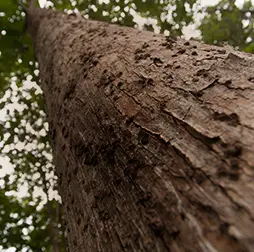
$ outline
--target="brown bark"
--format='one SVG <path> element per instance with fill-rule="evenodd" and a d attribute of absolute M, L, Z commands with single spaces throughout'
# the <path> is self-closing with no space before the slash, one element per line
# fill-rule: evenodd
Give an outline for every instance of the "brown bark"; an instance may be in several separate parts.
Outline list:
<path fill-rule="evenodd" d="M 196 41 L 168 38 L 150 33 L 84 19 L 78 16 L 37 9 L 30 13 L 29 29 L 34 40 L 36 55 L 40 65 L 40 74 L 49 121 L 56 169 L 59 179 L 59 188 L 65 210 L 70 251 L 254 251 L 254 186 L 253 181 L 254 169 L 254 78 L 253 55 L 235 51 L 231 48 L 221 48 L 202 44 Z"/>

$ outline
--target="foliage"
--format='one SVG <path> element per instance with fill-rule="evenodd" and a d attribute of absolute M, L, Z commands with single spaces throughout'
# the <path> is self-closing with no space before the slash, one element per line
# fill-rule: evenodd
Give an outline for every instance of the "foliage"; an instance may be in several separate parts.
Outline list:
<path fill-rule="evenodd" d="M 39 87 L 38 68 L 33 52 L 32 42 L 25 30 L 25 12 L 18 4 L 19 0 L 0 0 L 0 7 L 0 63 L 0 102 L 2 122 L 0 120 L 0 146 L 2 154 L 10 163 L 14 170 L 9 172 L 7 167 L 3 167 L 0 177 L 1 190 L 0 195 L 0 232 L 1 238 L 0 249 L 14 247 L 19 251 L 26 247 L 30 251 L 53 251 L 53 240 L 57 242 L 57 246 L 64 251 L 64 235 L 56 188 L 57 184 L 52 161 L 51 151 L 47 134 L 47 127 L 46 116 L 44 112 L 42 93 Z M 114 0 L 110 1 L 84 0 L 73 1 L 69 0 L 56 0 L 49 2 L 49 7 L 65 10 L 79 10 L 81 14 L 93 19 L 116 23 L 127 26 L 135 26 L 142 21 L 144 29 L 153 30 L 155 26 L 162 32 L 174 35 L 181 35 L 183 27 L 192 22 L 194 5 L 197 0 L 168 0 L 160 1 L 148 0 L 144 1 L 136 0 Z M 28 1 L 24 0 L 22 4 L 26 5 Z M 26 191 L 20 196 L 22 190 Z"/>
<path fill-rule="evenodd" d="M 5 188 L 0 191 L 0 209 L 1 213 L 0 224 L 0 236 L 2 237 L 1 244 L 1 248 L 6 248 L 15 247 L 19 251 L 25 248 L 29 248 L 33 251 L 50 251 L 51 244 L 49 238 L 50 237 L 45 237 L 45 233 L 50 232 L 50 225 L 48 216 L 48 212 L 46 207 L 41 208 L 37 206 L 41 203 L 39 199 L 36 203 L 30 196 L 24 198 L 20 202 L 15 196 L 6 195 L 5 191 L 9 189 Z M 49 200 L 48 204 L 51 204 L 53 208 L 53 204 L 57 203 Z M 47 238 L 45 240 L 41 238 Z"/>
<path fill-rule="evenodd" d="M 210 6 L 205 9 L 206 14 L 199 28 L 201 32 L 202 36 L 202 40 L 206 43 L 220 45 L 225 42 L 235 47 L 239 47 L 239 49 L 244 50 L 248 52 L 254 52 L 254 40 L 253 42 L 254 34 L 253 28 L 254 26 L 254 17 L 253 19 L 254 9 L 251 0 L 245 0 L 242 6 L 238 7 L 235 3 L 235 0 L 231 1 L 225 0 L 221 0 L 218 4 L 214 6 Z"/>

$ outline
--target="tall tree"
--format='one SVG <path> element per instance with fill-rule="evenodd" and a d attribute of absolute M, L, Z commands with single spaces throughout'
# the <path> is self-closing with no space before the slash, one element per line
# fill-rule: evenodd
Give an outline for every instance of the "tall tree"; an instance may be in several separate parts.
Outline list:
<path fill-rule="evenodd" d="M 59 188 L 67 218 L 68 242 L 71 251 L 252 251 L 254 241 L 253 198 L 254 194 L 253 181 L 254 152 L 253 123 L 254 113 L 252 107 L 254 102 L 253 85 L 253 56 L 235 51 L 231 48 L 221 48 L 201 44 L 195 41 L 188 42 L 181 39 L 168 38 L 148 32 L 142 32 L 129 28 L 87 20 L 75 14 L 69 14 L 31 7 L 28 11 L 28 28 L 34 42 L 36 55 L 40 68 L 41 85 L 44 93 L 57 174 L 59 178 Z"/>
<path fill-rule="evenodd" d="M 240 7 L 235 4 L 236 1 L 221 0 L 217 5 L 213 6 L 209 6 L 205 8 L 204 13 L 208 13 L 204 17 L 199 28 L 202 36 L 202 40 L 206 43 L 220 45 L 226 42 L 233 46 L 240 48 L 242 50 L 253 53 L 254 51 L 254 43 L 253 39 L 254 35 L 254 21 L 253 17 L 254 11 L 253 5 L 251 0 L 245 0 L 242 6 Z"/>
<path fill-rule="evenodd" d="M 5 95 L 1 101 L 1 107 L 6 114 L 0 125 L 0 140 L 1 156 L 7 156 L 14 170 L 8 174 L 1 173 L 0 183 L 2 192 L 0 204 L 1 212 L 0 224 L 1 228 L 0 233 L 1 237 L 0 244 L 0 250 L 14 246 L 18 252 L 24 249 L 29 249 L 33 251 L 50 251 L 55 250 L 56 238 L 60 237 L 58 247 L 62 247 L 62 226 L 59 208 L 59 203 L 52 199 L 52 193 L 56 188 L 56 180 L 51 158 L 51 151 L 48 140 L 47 132 L 47 124 L 45 116 L 41 90 L 35 82 L 39 83 L 38 72 L 33 52 L 32 43 L 25 31 L 25 14 L 18 2 L 25 4 L 25 0 L 13 0 L 9 1 L 0 1 L 0 25 L 1 29 L 0 42 L 0 96 Z M 145 23 L 143 28 L 152 30 L 156 26 L 158 31 L 181 35 L 182 26 L 189 24 L 192 20 L 193 10 L 195 1 L 186 0 L 181 2 L 173 0 L 160 1 L 155 4 L 150 0 L 143 1 L 135 0 L 105 1 L 83 0 L 76 1 L 68 0 L 56 0 L 48 2 L 51 7 L 67 11 L 79 9 L 81 15 L 94 19 L 130 26 L 137 26 L 136 15 Z M 27 194 L 20 199 L 15 197 L 22 187 L 27 187 Z M 7 170 L 6 163 L 3 163 L 3 169 Z M 11 205 L 6 203 L 11 201 Z"/>
<path fill-rule="evenodd" d="M 58 247 L 62 247 L 63 242 L 61 217 L 59 209 L 59 203 L 52 199 L 52 193 L 56 188 L 56 180 L 51 158 L 51 151 L 48 140 L 47 131 L 47 124 L 45 116 L 41 90 L 35 82 L 39 83 L 38 72 L 38 65 L 35 61 L 31 40 L 25 31 L 25 14 L 18 2 L 25 4 L 25 0 L 12 0 L 8 1 L 0 1 L 0 25 L 1 29 L 0 42 L 0 96 L 5 95 L 1 101 L 1 107 L 6 114 L 0 125 L 0 140 L 1 156 L 7 156 L 15 171 L 1 174 L 0 184 L 2 192 L 0 204 L 1 212 L 0 224 L 1 228 L 0 233 L 0 249 L 14 247 L 18 252 L 27 249 L 34 251 L 56 251 L 56 240 L 59 236 Z M 183 26 L 188 24 L 192 21 L 193 9 L 196 1 L 186 0 L 182 1 L 168 0 L 155 3 L 150 0 L 143 1 L 135 0 L 105 1 L 83 0 L 76 1 L 68 0 L 55 0 L 48 2 L 51 7 L 68 11 L 79 9 L 80 14 L 90 18 L 129 26 L 137 26 L 136 16 L 143 21 L 145 29 L 153 30 L 155 26 L 161 33 L 165 32 L 180 35 Z M 22 187 L 27 187 L 27 194 L 21 198 L 16 196 Z M 7 170 L 6 163 L 3 163 L 3 169 Z"/>

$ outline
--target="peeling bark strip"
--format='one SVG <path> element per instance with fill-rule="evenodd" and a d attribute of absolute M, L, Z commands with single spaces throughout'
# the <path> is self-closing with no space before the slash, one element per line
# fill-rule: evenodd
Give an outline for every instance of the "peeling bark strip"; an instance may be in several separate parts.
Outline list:
<path fill-rule="evenodd" d="M 84 19 L 74 14 L 69 15 L 48 10 L 35 9 L 30 14 L 29 28 L 34 41 L 37 58 L 40 64 L 40 75 L 46 103 L 57 173 L 59 178 L 59 186 L 68 222 L 68 239 L 70 251 L 221 251 L 254 251 L 254 100 L 254 56 L 235 51 L 231 48 L 222 48 L 201 44 L 195 41 L 187 42 L 181 39 L 166 38 L 162 36 L 136 30 Z"/>

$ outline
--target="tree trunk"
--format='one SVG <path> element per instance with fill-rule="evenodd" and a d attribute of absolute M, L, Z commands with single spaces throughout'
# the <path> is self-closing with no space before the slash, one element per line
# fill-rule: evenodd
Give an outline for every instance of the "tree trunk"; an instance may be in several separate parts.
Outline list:
<path fill-rule="evenodd" d="M 69 251 L 196 251 L 254 251 L 254 87 L 254 56 L 235 51 L 231 48 L 221 48 L 202 44 L 196 41 L 189 41 L 156 35 L 152 33 L 84 19 L 74 14 L 69 15 L 44 9 L 36 9 L 29 12 L 29 30 L 34 41 L 36 56 L 40 66 L 40 76 L 46 104 L 59 187 L 67 221 Z"/>

